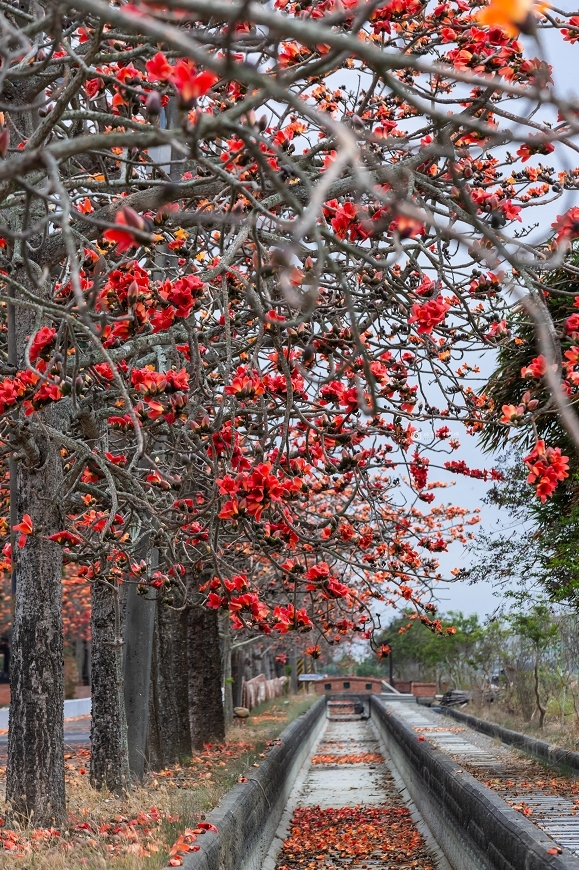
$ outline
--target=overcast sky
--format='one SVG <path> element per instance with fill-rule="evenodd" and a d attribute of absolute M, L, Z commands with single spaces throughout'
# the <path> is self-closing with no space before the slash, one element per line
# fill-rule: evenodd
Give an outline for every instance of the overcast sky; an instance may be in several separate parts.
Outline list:
<path fill-rule="evenodd" d="M 579 44 L 572 45 L 566 42 L 555 32 L 542 33 L 544 48 L 542 57 L 553 66 L 553 77 L 557 91 L 567 97 L 579 95 L 578 63 L 579 59 Z M 460 610 L 466 614 L 475 613 L 482 617 L 492 614 L 501 603 L 501 597 L 496 595 L 490 583 L 471 585 L 463 583 L 441 584 L 438 596 L 441 611 Z M 482 519 L 481 525 L 486 531 L 499 530 L 510 521 L 506 513 L 481 502 L 490 485 L 477 480 L 456 476 L 454 486 L 446 491 L 445 501 L 472 509 L 480 506 Z M 462 449 L 455 454 L 456 458 L 464 459 L 468 466 L 474 468 L 489 468 L 496 462 L 496 458 L 482 452 L 475 439 L 459 433 Z M 578 192 L 570 192 L 562 200 L 542 208 L 536 215 L 531 213 L 534 221 L 540 220 L 541 226 L 539 231 L 544 239 L 545 227 L 568 208 L 579 205 Z M 442 554 L 441 567 L 446 575 L 454 567 L 467 567 L 471 561 L 470 555 L 459 545 L 454 545 L 448 554 Z M 579 165 L 579 155 L 569 153 L 563 154 L 557 151 L 548 157 L 552 165 Z M 538 56 L 538 49 L 533 40 L 523 37 L 526 57 Z M 560 7 L 574 12 L 577 6 L 566 2 Z M 539 156 L 531 159 L 530 165 L 536 165 L 546 158 Z M 485 369 L 493 363 L 489 357 L 481 363 Z"/>

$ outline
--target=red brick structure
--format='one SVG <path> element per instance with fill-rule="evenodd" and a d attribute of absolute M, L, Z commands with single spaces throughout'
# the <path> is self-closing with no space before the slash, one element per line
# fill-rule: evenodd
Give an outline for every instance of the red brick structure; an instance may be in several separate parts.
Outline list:
<path fill-rule="evenodd" d="M 392 680 L 391 684 L 394 689 L 401 693 L 406 694 L 412 694 L 412 682 L 404 680 Z"/>
<path fill-rule="evenodd" d="M 392 680 L 392 688 L 404 695 L 414 695 L 415 698 L 433 698 L 436 694 L 436 683 L 416 683 L 410 680 Z"/>
<path fill-rule="evenodd" d="M 411 682 L 411 692 L 416 698 L 423 697 L 434 698 L 436 694 L 436 683 L 418 682 Z"/>
<path fill-rule="evenodd" d="M 349 676 L 333 676 L 319 680 L 314 683 L 315 689 L 318 694 L 351 692 L 360 694 L 373 693 L 382 693 L 382 680 L 378 678 Z"/>
<path fill-rule="evenodd" d="M 433 698 L 436 694 L 436 683 L 424 682 L 417 682 L 401 680 L 392 680 L 392 686 L 399 692 L 405 694 L 411 694 L 417 697 L 428 697 Z"/>
<path fill-rule="evenodd" d="M 331 676 L 314 682 L 315 690 L 317 694 L 340 693 L 349 692 L 363 694 L 367 693 L 374 694 L 381 694 L 384 690 L 381 679 L 372 677 L 342 676 Z M 436 683 L 395 680 L 392 684 L 397 691 L 403 694 L 411 694 L 418 698 L 434 698 L 436 694 Z"/>

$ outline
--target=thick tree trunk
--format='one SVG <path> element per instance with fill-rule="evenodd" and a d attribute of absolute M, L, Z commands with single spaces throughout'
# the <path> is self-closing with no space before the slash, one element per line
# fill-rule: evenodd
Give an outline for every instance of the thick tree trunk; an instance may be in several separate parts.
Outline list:
<path fill-rule="evenodd" d="M 62 551 L 56 543 L 30 539 L 18 557 L 18 586 L 12 638 L 11 681 L 7 788 L 6 797 L 14 813 L 40 827 L 61 825 L 65 817 L 65 803 L 63 733 L 64 673 L 61 603 Z M 46 466 L 34 475 L 25 475 L 28 479 L 19 486 L 26 497 L 23 501 L 33 519 L 39 526 L 50 510 L 41 497 L 47 491 Z M 37 498 L 38 508 L 33 512 L 32 506 Z"/>
<path fill-rule="evenodd" d="M 192 753 L 188 705 L 187 650 L 187 611 L 177 612 L 160 604 L 157 610 L 153 649 L 149 706 L 149 723 L 147 745 L 147 756 L 149 764 L 156 770 L 181 761 Z"/>
<path fill-rule="evenodd" d="M 90 782 L 96 788 L 105 787 L 117 794 L 121 794 L 128 788 L 129 780 L 127 729 L 124 703 L 122 669 L 122 642 L 120 634 L 120 622 L 115 590 L 101 583 L 95 583 L 92 590 L 92 612 L 91 621 L 92 643 L 92 708 Z"/>
<path fill-rule="evenodd" d="M 296 650 L 295 645 L 290 649 L 289 661 L 291 668 L 291 682 L 290 682 L 292 694 L 297 694 L 298 688 L 297 659 L 297 654 Z"/>
<path fill-rule="evenodd" d="M 160 702 L 159 648 L 157 627 L 155 627 L 151 665 L 151 682 L 149 696 L 149 704 L 148 727 L 146 745 L 146 759 L 150 769 L 154 771 L 162 770 L 166 765 L 164 754 L 163 713 Z"/>
<path fill-rule="evenodd" d="M 54 826 L 62 824 L 65 818 L 63 709 L 64 697 L 64 669 L 62 607 L 62 549 L 58 544 L 44 539 L 63 528 L 61 501 L 62 464 L 59 444 L 52 442 L 35 420 L 16 423 L 13 431 L 14 445 L 22 457 L 17 464 L 15 494 L 19 523 L 25 514 L 30 515 L 36 536 L 28 536 L 24 548 L 15 547 L 13 554 L 17 581 L 12 639 L 11 686 L 6 797 L 16 815 L 30 821 L 36 826 Z M 11 312 L 11 328 L 19 368 L 25 367 L 25 348 L 35 326 L 35 313 L 15 308 Z M 55 429 L 66 430 L 69 419 L 68 402 L 64 400 L 39 412 L 39 418 Z M 22 263 L 16 260 L 15 279 L 31 289 L 35 288 Z M 34 278 L 41 283 L 40 271 L 33 268 Z"/>
<path fill-rule="evenodd" d="M 218 614 L 203 607 L 191 607 L 188 612 L 188 638 L 187 642 L 188 662 L 188 684 L 189 712 L 192 747 L 199 750 L 207 743 L 219 743 L 224 741 L 225 735 L 224 713 L 221 684 L 221 660 L 218 625 Z"/>
<path fill-rule="evenodd" d="M 18 559 L 18 583 L 12 641 L 7 788 L 6 797 L 14 813 L 38 827 L 60 826 L 65 818 L 65 801 L 63 731 L 64 673 L 61 604 L 62 550 L 56 543 L 29 539 Z M 35 519 L 40 526 L 40 514 L 46 512 L 40 500 L 40 492 L 46 492 L 46 479 L 41 488 L 35 489 L 33 481 L 29 479 L 26 494 L 32 498 L 36 490 L 39 504 Z M 45 476 L 39 472 L 37 478 Z"/>
<path fill-rule="evenodd" d="M 12 637 L 11 680 L 7 786 L 7 798 L 16 814 L 32 820 L 37 827 L 62 824 L 65 814 L 63 728 L 64 666 L 62 616 L 62 548 L 56 543 L 30 536 L 22 549 L 17 548 L 14 554 L 18 579 Z M 34 529 L 48 535 L 63 527 L 56 490 L 61 478 L 61 458 L 57 446 L 46 442 L 34 469 L 19 463 L 17 479 L 18 514 L 20 519 L 27 513 L 31 516 Z M 54 425 L 55 409 L 45 411 L 45 419 Z"/>

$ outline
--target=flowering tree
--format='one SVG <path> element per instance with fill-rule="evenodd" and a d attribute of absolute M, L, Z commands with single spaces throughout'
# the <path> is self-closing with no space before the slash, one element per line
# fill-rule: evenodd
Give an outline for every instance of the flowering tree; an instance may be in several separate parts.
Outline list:
<path fill-rule="evenodd" d="M 92 585 L 96 682 L 93 688 L 93 739 L 103 748 L 92 781 L 122 789 L 127 774 L 122 690 L 119 585 L 127 582 L 178 612 L 200 604 L 231 614 L 233 627 L 270 632 L 314 632 L 312 644 L 356 631 L 371 638 L 375 599 L 410 601 L 435 628 L 428 591 L 439 574 L 435 555 L 479 520 L 463 509 L 435 503 L 435 468 L 487 479 L 488 474 L 446 457 L 459 447 L 448 423 L 458 420 L 476 433 L 493 407 L 470 380 L 477 368 L 467 351 L 508 341 L 508 290 L 520 286 L 542 325 L 539 271 L 551 268 L 578 229 L 573 210 L 559 219 L 556 251 L 536 250 L 521 227 L 524 209 L 550 202 L 576 186 L 577 174 L 543 165 L 540 156 L 574 146 L 577 106 L 558 98 L 543 60 L 524 57 L 517 35 L 556 27 L 572 43 L 579 35 L 577 18 L 565 22 L 528 2 L 480 8 L 459 0 L 428 7 L 417 0 L 249 3 L 197 0 L 111 5 L 103 0 L 63 0 L 3 12 L 0 172 L 4 359 L 0 398 L 10 497 L 11 556 L 16 579 L 8 795 L 15 811 L 44 824 L 63 817 L 61 580 L 63 559 Z M 564 459 L 538 444 L 532 460 L 538 478 L 546 464 L 563 477 Z M 554 400 L 565 413 L 566 401 L 555 384 Z M 553 106 L 561 116 L 556 128 L 548 122 Z"/>

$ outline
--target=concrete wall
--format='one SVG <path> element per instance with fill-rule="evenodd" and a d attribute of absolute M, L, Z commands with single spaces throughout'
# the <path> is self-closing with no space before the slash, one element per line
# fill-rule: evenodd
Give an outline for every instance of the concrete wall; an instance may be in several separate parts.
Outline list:
<path fill-rule="evenodd" d="M 288 726 L 280 735 L 281 745 L 276 745 L 250 776 L 248 782 L 234 786 L 206 819 L 218 828 L 218 834 L 209 832 L 197 839 L 201 850 L 183 855 L 183 867 L 187 870 L 259 870 L 262 864 L 278 826 L 295 780 L 325 722 L 326 698 L 322 697 L 305 713 Z"/>
<path fill-rule="evenodd" d="M 462 769 L 443 752 L 432 747 L 427 740 L 419 740 L 419 735 L 407 724 L 388 711 L 382 702 L 373 696 L 371 700 L 372 720 L 378 729 L 407 788 L 420 814 L 452 866 L 456 870 L 561 870 L 579 870 L 579 859 L 569 853 L 549 855 L 547 851 L 554 843 L 537 827 L 513 809 L 494 792 L 480 783 Z"/>

